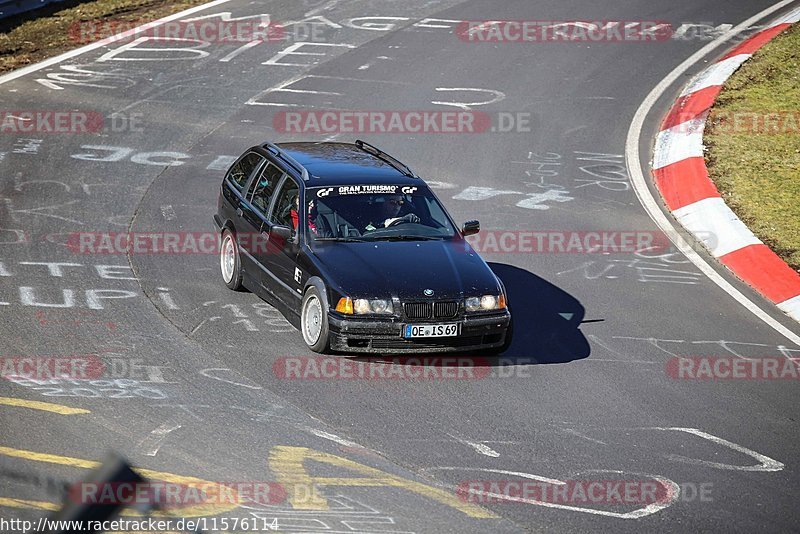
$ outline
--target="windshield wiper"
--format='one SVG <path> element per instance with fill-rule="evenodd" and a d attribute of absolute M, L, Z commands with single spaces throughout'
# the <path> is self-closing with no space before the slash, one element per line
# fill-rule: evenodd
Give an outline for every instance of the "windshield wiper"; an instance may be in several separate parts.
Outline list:
<path fill-rule="evenodd" d="M 370 240 L 377 241 L 381 240 L 390 241 L 404 241 L 427 240 L 443 240 L 443 237 L 426 236 L 412 235 L 385 235 L 381 236 L 376 236 Z"/>
<path fill-rule="evenodd" d="M 336 242 L 336 241 L 343 242 L 365 242 L 365 240 L 360 238 L 348 237 L 314 237 L 314 242 L 326 241 L 331 242 L 331 241 Z"/>

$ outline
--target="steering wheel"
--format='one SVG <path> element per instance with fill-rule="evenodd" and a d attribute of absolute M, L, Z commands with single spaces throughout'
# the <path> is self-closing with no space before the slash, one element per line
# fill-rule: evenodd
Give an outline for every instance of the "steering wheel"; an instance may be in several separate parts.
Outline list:
<path fill-rule="evenodd" d="M 408 223 L 409 221 L 402 218 L 399 218 L 394 220 L 386 226 L 387 228 L 399 225 L 400 224 Z"/>

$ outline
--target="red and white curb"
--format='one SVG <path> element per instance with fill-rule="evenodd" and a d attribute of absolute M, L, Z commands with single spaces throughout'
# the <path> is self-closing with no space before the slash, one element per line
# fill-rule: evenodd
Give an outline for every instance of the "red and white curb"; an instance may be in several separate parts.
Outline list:
<path fill-rule="evenodd" d="M 684 89 L 664 120 L 656 140 L 652 167 L 656 184 L 667 206 L 682 225 L 707 247 L 712 255 L 792 318 L 800 322 L 800 274 L 792 269 L 754 235 L 723 201 L 720 194 L 708 175 L 703 152 L 703 133 L 707 116 L 726 79 L 762 46 L 800 19 L 800 9 L 796 9 L 734 48 L 721 59 L 698 74 Z"/>

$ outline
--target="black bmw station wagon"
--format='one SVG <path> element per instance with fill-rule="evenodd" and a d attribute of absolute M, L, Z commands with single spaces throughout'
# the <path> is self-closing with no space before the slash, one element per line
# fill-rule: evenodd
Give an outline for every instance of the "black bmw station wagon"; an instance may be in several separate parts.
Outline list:
<path fill-rule="evenodd" d="M 352 143 L 268 143 L 250 148 L 230 167 L 222 183 L 214 222 L 221 236 L 220 267 L 225 284 L 236 291 L 245 287 L 277 308 L 300 331 L 307 346 L 314 351 L 400 353 L 480 350 L 499 354 L 508 347 L 511 337 L 511 317 L 503 284 L 463 237 L 479 232 L 479 222 L 468 220 L 460 230 L 426 183 L 403 163 L 361 140 Z"/>

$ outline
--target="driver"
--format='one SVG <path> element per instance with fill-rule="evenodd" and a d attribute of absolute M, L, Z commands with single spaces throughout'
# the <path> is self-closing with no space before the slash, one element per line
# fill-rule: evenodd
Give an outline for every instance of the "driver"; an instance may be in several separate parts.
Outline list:
<path fill-rule="evenodd" d="M 380 228 L 385 228 L 396 224 L 409 223 L 419 223 L 420 219 L 415 213 L 409 213 L 401 217 L 398 216 L 405 202 L 402 195 L 386 195 L 382 203 L 380 203 L 380 208 L 373 220 L 366 225 L 365 230 L 370 231 Z"/>

